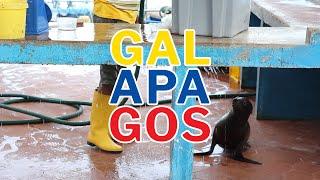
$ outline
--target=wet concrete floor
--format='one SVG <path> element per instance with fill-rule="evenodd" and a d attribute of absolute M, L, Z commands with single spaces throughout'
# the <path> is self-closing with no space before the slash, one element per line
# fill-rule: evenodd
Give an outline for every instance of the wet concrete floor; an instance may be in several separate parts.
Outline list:
<path fill-rule="evenodd" d="M 0 179 L 116 179 L 168 179 L 169 175 L 170 153 L 170 144 L 156 144 L 148 141 L 145 135 L 143 139 L 146 143 L 139 144 L 135 143 L 124 145 L 124 152 L 120 154 L 112 154 L 103 152 L 86 145 L 86 135 L 89 127 L 70 127 L 54 124 L 41 124 L 37 125 L 13 126 L 0 126 Z M 216 148 L 214 154 L 208 157 L 196 157 L 194 162 L 193 179 L 309 179 L 320 179 L 320 139 L 319 135 L 320 121 L 296 121 L 292 122 L 286 121 L 258 121 L 251 115 L 250 122 L 251 126 L 250 149 L 244 153 L 245 157 L 264 163 L 260 166 L 238 162 L 224 156 L 221 148 Z M 92 100 L 92 94 L 99 80 L 99 66 L 72 66 L 6 65 L 1 64 L 0 69 L 0 93 L 21 93 L 45 97 L 61 98 L 71 100 Z M 43 104 L 20 104 L 15 106 L 27 108 L 50 115 L 64 114 L 74 110 L 68 107 L 41 103 Z M 213 127 L 215 123 L 230 107 L 230 100 L 217 100 L 207 107 L 213 112 L 207 119 Z M 232 90 L 226 80 L 221 81 L 208 76 L 205 80 L 210 92 L 226 91 Z M 4 120 L 30 118 L 24 115 L 0 109 L 0 118 Z M 143 68 L 138 86 L 143 87 L 146 80 L 146 72 Z M 90 108 L 86 108 L 84 114 L 75 120 L 88 119 Z M 195 149 L 199 150 L 207 148 L 210 142 L 196 145 Z M 159 121 L 160 132 L 165 130 L 165 122 Z M 149 108 L 140 108 L 143 116 Z M 171 94 L 163 94 L 163 98 L 169 98 Z"/>

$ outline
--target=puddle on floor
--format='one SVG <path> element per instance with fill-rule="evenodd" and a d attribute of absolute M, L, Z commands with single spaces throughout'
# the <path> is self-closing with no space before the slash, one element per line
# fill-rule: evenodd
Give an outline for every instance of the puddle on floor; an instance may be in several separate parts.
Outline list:
<path fill-rule="evenodd" d="M 11 153 L 17 152 L 18 150 L 17 142 L 22 139 L 20 137 L 16 137 L 4 136 L 2 141 L 0 145 L 0 161 L 4 161 L 5 160 L 5 156 Z"/>

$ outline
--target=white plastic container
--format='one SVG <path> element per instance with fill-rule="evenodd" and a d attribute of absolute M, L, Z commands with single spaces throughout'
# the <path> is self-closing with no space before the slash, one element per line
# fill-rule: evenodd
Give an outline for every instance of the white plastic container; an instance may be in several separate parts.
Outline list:
<path fill-rule="evenodd" d="M 58 29 L 60 30 L 71 31 L 76 30 L 77 24 L 77 18 L 73 17 L 58 17 L 57 19 Z"/>
<path fill-rule="evenodd" d="M 185 29 L 195 29 L 197 35 L 211 36 L 216 37 L 232 37 L 241 32 L 248 29 L 249 25 L 251 4 L 251 0 L 172 0 L 173 15 L 172 30 L 173 33 L 177 33 L 183 35 Z"/>

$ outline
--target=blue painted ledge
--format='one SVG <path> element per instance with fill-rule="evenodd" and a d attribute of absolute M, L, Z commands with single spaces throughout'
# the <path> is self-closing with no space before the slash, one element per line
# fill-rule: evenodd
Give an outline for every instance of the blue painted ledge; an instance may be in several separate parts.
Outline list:
<path fill-rule="evenodd" d="M 320 68 L 320 60 L 318 59 L 320 52 L 320 33 L 319 29 L 311 29 L 307 31 L 307 43 L 295 45 L 290 43 L 286 44 L 277 43 L 277 39 L 273 40 L 270 44 L 255 44 L 254 42 L 248 43 L 246 39 L 251 39 L 250 35 L 259 37 L 259 34 L 250 33 L 242 43 L 237 42 L 233 43 L 233 38 L 228 39 L 220 43 L 216 43 L 217 39 L 203 38 L 202 36 L 197 45 L 196 50 L 197 56 L 206 57 L 211 57 L 213 65 L 228 66 L 255 67 L 297 68 Z M 16 63 L 39 64 L 60 64 L 81 65 L 85 64 L 89 65 L 98 64 L 115 64 L 110 55 L 110 43 L 107 41 L 103 42 L 99 41 L 77 42 L 55 41 L 39 41 L 35 40 L 17 41 L 0 41 L 0 63 Z M 177 37 L 177 52 L 183 61 L 183 42 Z M 144 51 L 144 59 L 146 59 L 150 51 L 151 43 L 143 43 Z M 161 61 L 157 65 L 168 65 L 165 61 Z M 257 43 L 263 40 L 260 39 Z"/>

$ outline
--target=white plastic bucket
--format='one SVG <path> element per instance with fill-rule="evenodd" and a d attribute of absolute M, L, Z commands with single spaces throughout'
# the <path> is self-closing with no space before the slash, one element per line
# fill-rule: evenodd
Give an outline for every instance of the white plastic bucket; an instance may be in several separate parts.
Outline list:
<path fill-rule="evenodd" d="M 183 34 L 185 29 L 195 29 L 197 35 L 211 36 L 216 37 L 232 37 L 241 32 L 248 29 L 249 25 L 251 4 L 251 0 L 172 0 L 173 15 L 172 32 L 174 33 Z"/>

